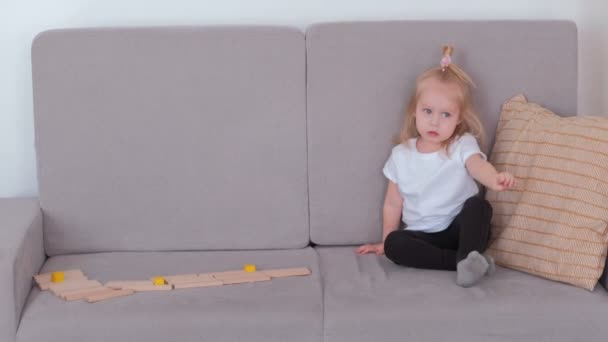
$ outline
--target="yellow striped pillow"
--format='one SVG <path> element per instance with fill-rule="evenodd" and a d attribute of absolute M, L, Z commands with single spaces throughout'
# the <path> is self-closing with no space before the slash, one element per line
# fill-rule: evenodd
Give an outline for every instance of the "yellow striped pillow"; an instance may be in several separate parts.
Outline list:
<path fill-rule="evenodd" d="M 499 171 L 510 171 L 516 178 L 516 188 L 502 192 L 488 191 L 487 196 L 493 207 L 491 241 L 487 253 L 495 258 L 499 265 L 593 290 L 603 270 L 608 246 L 608 118 L 590 117 L 573 117 L 563 118 L 536 104 L 528 102 L 523 95 L 518 95 L 503 104 L 494 147 L 490 159 Z"/>

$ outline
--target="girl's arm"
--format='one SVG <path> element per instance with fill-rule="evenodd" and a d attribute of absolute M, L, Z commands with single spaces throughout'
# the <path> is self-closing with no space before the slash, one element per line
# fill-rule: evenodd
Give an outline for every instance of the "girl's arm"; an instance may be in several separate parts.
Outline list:
<path fill-rule="evenodd" d="M 373 244 L 366 244 L 356 249 L 356 253 L 361 254 L 374 253 L 378 255 L 384 254 L 384 241 L 390 232 L 394 231 L 398 228 L 402 212 L 403 204 L 403 200 L 399 191 L 396 183 L 389 181 L 385 197 L 383 208 L 383 227 L 382 242 Z"/>
<path fill-rule="evenodd" d="M 403 206 L 403 198 L 399 192 L 397 184 L 390 181 L 388 181 L 388 185 L 387 190 L 385 197 L 383 209 L 383 229 L 382 242 L 384 242 L 389 233 L 396 230 L 399 226 L 401 218 Z"/>
<path fill-rule="evenodd" d="M 515 180 L 512 174 L 505 172 L 499 172 L 487 161 L 479 154 L 474 154 L 467 159 L 465 163 L 468 171 L 472 177 L 488 188 L 497 191 L 502 191 L 515 185 Z"/>

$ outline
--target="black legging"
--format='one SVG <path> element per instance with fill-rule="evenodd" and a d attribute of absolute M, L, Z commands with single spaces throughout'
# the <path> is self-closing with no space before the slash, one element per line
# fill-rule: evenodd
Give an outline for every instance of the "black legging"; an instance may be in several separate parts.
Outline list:
<path fill-rule="evenodd" d="M 476 197 L 472 197 L 466 200 L 461 211 L 455 218 L 448 228 L 442 231 L 434 233 L 428 233 L 416 231 L 400 230 L 392 232 L 385 239 L 384 248 L 385 254 L 390 260 L 399 265 L 417 268 L 448 270 L 456 270 L 456 264 L 467 256 L 473 250 L 483 253 L 487 246 L 489 238 L 490 222 L 492 215 L 492 207 L 487 200 Z"/>

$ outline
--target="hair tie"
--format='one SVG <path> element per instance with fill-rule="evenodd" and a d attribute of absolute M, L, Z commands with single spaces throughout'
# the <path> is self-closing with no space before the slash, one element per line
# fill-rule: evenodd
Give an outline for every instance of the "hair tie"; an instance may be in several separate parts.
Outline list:
<path fill-rule="evenodd" d="M 445 71 L 445 68 L 449 66 L 451 63 L 451 57 L 449 56 L 444 56 L 441 60 L 440 65 L 441 63 L 442 71 Z"/>
<path fill-rule="evenodd" d="M 451 55 L 453 51 L 453 47 L 447 45 L 443 47 L 443 57 L 440 62 L 441 67 L 443 72 L 450 65 L 452 61 L 451 59 Z"/>

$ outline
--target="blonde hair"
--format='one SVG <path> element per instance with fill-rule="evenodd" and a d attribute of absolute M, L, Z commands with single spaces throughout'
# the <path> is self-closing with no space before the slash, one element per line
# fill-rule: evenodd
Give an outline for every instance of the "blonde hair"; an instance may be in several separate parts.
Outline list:
<path fill-rule="evenodd" d="M 415 115 L 416 107 L 421 95 L 421 85 L 426 81 L 430 79 L 434 79 L 446 84 L 454 84 L 462 91 L 458 99 L 460 116 L 460 121 L 451 137 L 442 143 L 444 149 L 447 152 L 449 145 L 457 138 L 466 133 L 470 133 L 478 140 L 479 144 L 483 146 L 485 142 L 485 132 L 483 126 L 476 113 L 473 107 L 472 98 L 472 90 L 475 86 L 472 80 L 468 74 L 456 64 L 451 63 L 452 46 L 443 46 L 443 57 L 441 65 L 436 67 L 431 68 L 425 71 L 417 77 L 415 89 L 410 99 L 406 110 L 404 123 L 399 136 L 396 142 L 407 145 L 409 139 L 418 137 L 420 135 L 416 128 L 415 119 Z"/>

